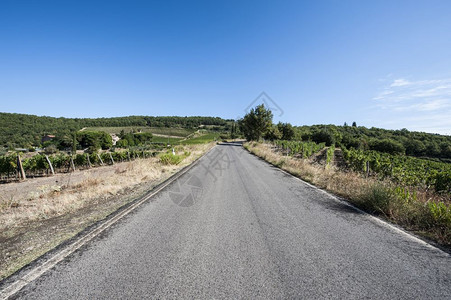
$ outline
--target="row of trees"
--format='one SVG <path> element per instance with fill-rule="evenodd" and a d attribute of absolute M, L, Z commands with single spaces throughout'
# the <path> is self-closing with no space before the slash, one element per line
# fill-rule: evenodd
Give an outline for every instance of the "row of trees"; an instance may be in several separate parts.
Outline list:
<path fill-rule="evenodd" d="M 113 147 L 113 143 L 111 135 L 105 132 L 99 131 L 80 131 L 65 135 L 56 136 L 53 140 L 43 143 L 47 153 L 53 153 L 57 150 L 70 150 L 74 152 L 77 150 L 86 149 L 91 153 L 95 152 L 100 149 L 105 150 L 109 149 Z M 119 136 L 120 140 L 116 143 L 116 147 L 121 148 L 126 148 L 136 146 L 140 146 L 151 142 L 153 137 L 152 133 L 148 132 L 133 133 L 131 132 L 122 132 Z"/>
<path fill-rule="evenodd" d="M 116 146 L 122 148 L 126 148 L 132 146 L 137 146 L 145 144 L 152 141 L 152 137 L 153 137 L 152 133 L 148 132 L 136 133 L 130 133 L 132 132 L 127 133 L 121 132 L 120 137 L 119 135 L 120 139 L 116 144 Z"/>
<path fill-rule="evenodd" d="M 313 141 L 317 143 L 324 143 L 328 146 L 335 145 L 345 148 L 351 148 L 365 150 L 373 150 L 393 154 L 404 154 L 412 156 L 437 158 L 451 160 L 451 136 L 447 136 L 420 132 L 411 132 L 406 129 L 396 130 L 388 130 L 377 128 L 356 127 L 355 121 L 351 126 L 319 125 L 295 127 L 288 123 L 283 123 L 273 124 L 272 121 L 273 116 L 271 111 L 262 104 L 255 107 L 239 121 L 239 128 L 247 140 L 258 140 L 262 138 L 269 140 L 276 140 L 280 139 L 284 140 Z"/>

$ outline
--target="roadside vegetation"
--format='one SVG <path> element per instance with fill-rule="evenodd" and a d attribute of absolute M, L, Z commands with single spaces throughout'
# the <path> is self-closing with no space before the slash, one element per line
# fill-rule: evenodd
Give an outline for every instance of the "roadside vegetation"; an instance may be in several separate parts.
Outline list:
<path fill-rule="evenodd" d="M 272 113 L 262 105 L 250 111 L 239 123 L 241 130 L 248 141 L 244 146 L 252 153 L 304 180 L 344 198 L 358 207 L 372 214 L 377 215 L 426 237 L 449 249 L 451 245 L 451 190 L 450 137 L 423 133 L 411 133 L 406 130 L 396 131 L 388 131 L 380 129 L 368 129 L 355 126 L 338 127 L 333 125 L 294 127 L 287 123 L 272 124 Z"/>

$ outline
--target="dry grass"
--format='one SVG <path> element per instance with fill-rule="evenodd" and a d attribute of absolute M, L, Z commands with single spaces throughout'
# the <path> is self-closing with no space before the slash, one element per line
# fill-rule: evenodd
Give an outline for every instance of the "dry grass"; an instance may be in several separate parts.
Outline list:
<path fill-rule="evenodd" d="M 442 195 L 412 187 L 400 187 L 389 181 L 381 181 L 373 177 L 366 178 L 360 174 L 346 170 L 341 170 L 334 166 L 327 167 L 318 163 L 316 159 L 302 159 L 286 156 L 276 151 L 271 145 L 252 142 L 244 145 L 249 151 L 271 163 L 312 184 L 347 199 L 352 203 L 370 213 L 382 216 L 386 219 L 418 233 L 438 243 L 446 248 L 451 247 L 451 212 L 449 195 Z"/>
<path fill-rule="evenodd" d="M 192 145 L 177 149 L 182 155 L 187 151 L 191 153 L 178 165 L 161 164 L 159 157 L 154 157 L 146 159 L 139 159 L 134 161 L 121 163 L 103 168 L 110 169 L 105 176 L 94 176 L 88 172 L 83 172 L 84 179 L 80 182 L 71 184 L 70 182 L 59 185 L 43 185 L 25 195 L 15 191 L 8 193 L 3 193 L 0 197 L 0 231 L 6 228 L 39 219 L 45 219 L 57 216 L 79 209 L 94 199 L 118 194 L 122 189 L 132 187 L 145 181 L 155 181 L 160 179 L 166 175 L 168 176 L 184 166 L 189 164 L 207 150 L 211 145 Z"/>

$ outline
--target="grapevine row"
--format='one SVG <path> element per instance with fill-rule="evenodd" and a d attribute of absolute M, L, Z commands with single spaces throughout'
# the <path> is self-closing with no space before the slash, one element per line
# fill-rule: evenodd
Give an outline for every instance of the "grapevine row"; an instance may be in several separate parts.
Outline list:
<path fill-rule="evenodd" d="M 287 151 L 292 155 L 299 155 L 303 158 L 307 158 L 318 152 L 324 148 L 325 148 L 325 143 L 320 143 L 318 144 L 314 142 L 291 141 L 283 140 L 277 140 L 273 142 L 275 145 L 285 151 Z"/>
<path fill-rule="evenodd" d="M 418 186 L 428 188 L 432 186 L 439 192 L 443 191 L 446 192 L 451 192 L 451 164 L 425 160 L 407 156 L 397 155 L 393 155 L 376 151 L 367 151 L 351 149 L 343 149 L 343 156 L 348 164 L 354 171 L 370 173 L 383 178 L 389 178 L 400 184 L 411 186 Z"/>
<path fill-rule="evenodd" d="M 79 154 L 72 156 L 65 154 L 59 154 L 48 157 L 55 171 L 60 172 L 66 172 L 70 170 L 71 166 L 71 157 L 73 162 L 73 166 L 77 168 L 86 168 L 92 166 L 98 166 L 104 164 L 112 164 L 113 162 L 120 162 L 138 158 L 154 156 L 156 152 L 131 150 L 127 152 L 110 152 L 86 154 Z M 22 165 L 27 176 L 34 176 L 41 175 L 48 172 L 50 168 L 45 155 L 38 154 L 33 156 L 33 157 L 22 159 Z M 8 179 L 11 177 L 16 177 L 18 168 L 16 155 L 8 155 L 6 156 L 0 156 L 0 175 L 2 179 Z"/>

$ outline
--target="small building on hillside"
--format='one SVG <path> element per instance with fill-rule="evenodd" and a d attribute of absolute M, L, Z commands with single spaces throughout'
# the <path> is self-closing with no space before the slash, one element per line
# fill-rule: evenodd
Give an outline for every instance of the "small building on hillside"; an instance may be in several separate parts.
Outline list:
<path fill-rule="evenodd" d="M 116 145 L 117 141 L 121 140 L 120 139 L 116 134 L 110 134 L 112 138 L 112 142 L 113 146 Z"/>
<path fill-rule="evenodd" d="M 55 135 L 46 135 L 42 137 L 41 141 L 42 143 L 53 140 L 55 137 Z"/>

